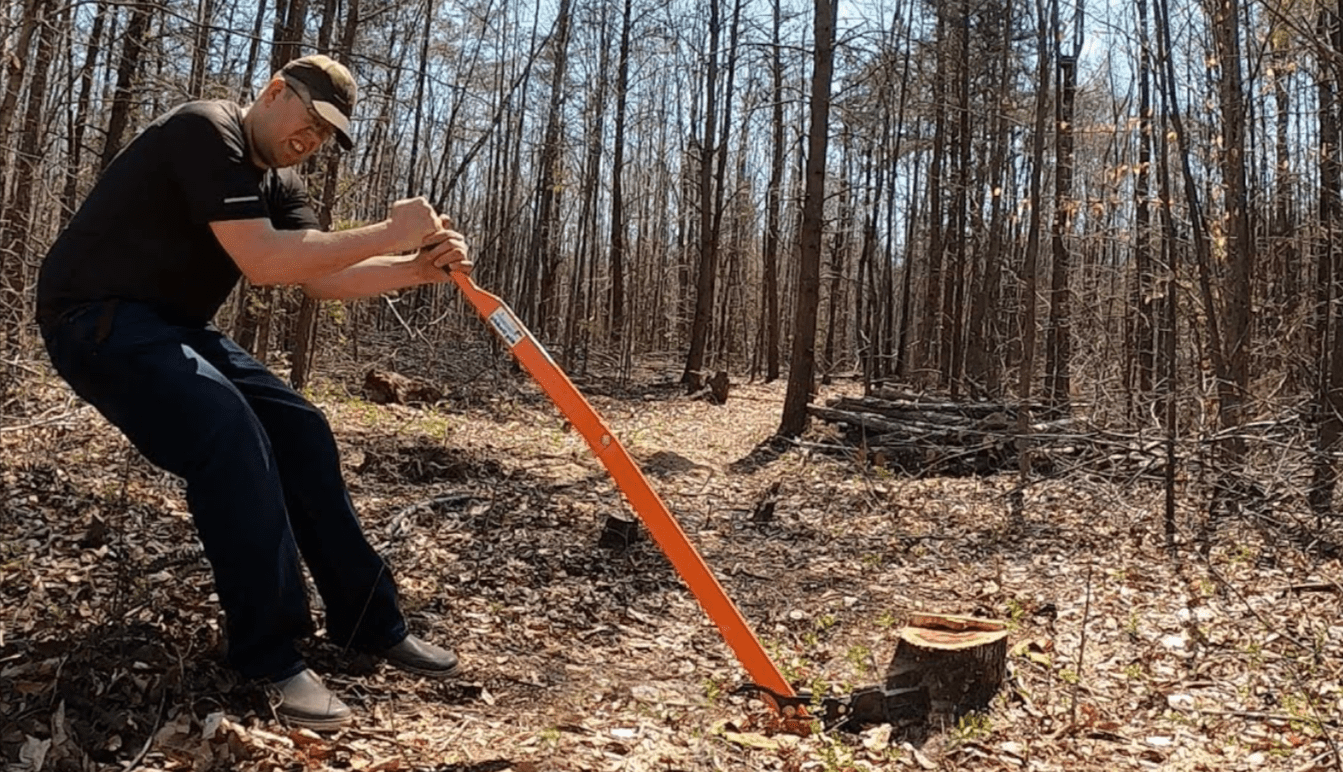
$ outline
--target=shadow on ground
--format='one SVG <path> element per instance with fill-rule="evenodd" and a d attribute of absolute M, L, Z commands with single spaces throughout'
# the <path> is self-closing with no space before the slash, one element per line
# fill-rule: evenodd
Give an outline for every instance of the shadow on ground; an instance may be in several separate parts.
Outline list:
<path fill-rule="evenodd" d="M 764 468 L 781 458 L 785 453 L 794 446 L 786 439 L 775 435 L 761 442 L 745 456 L 729 464 L 728 469 L 732 474 L 749 474 Z"/>

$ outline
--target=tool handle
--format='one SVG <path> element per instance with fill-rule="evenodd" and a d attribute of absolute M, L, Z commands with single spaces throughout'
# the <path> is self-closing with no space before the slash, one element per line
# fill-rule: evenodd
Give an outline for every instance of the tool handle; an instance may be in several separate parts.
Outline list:
<path fill-rule="evenodd" d="M 575 428 L 580 432 L 692 592 L 754 681 L 783 696 L 793 696 L 793 690 L 764 650 L 748 624 L 645 476 L 601 418 L 531 333 L 501 299 L 479 288 L 466 273 L 453 271 L 452 279 L 470 302 Z"/>

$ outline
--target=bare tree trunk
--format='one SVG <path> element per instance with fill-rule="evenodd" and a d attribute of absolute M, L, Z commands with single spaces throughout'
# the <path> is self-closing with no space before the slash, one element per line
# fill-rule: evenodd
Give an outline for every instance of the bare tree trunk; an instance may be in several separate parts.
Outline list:
<path fill-rule="evenodd" d="M 1184 126 L 1174 85 L 1176 77 L 1171 52 L 1168 4 L 1167 0 L 1157 0 L 1155 25 L 1161 49 L 1160 55 L 1166 70 L 1163 80 L 1165 108 L 1178 144 L 1178 152 L 1187 203 L 1189 207 L 1191 229 L 1198 266 L 1200 291 L 1206 313 L 1209 332 L 1208 352 L 1213 364 L 1214 375 L 1221 383 L 1229 383 L 1227 366 L 1224 356 L 1225 350 L 1221 344 L 1220 315 L 1213 299 L 1210 265 L 1211 259 L 1204 215 L 1190 161 L 1190 138 Z"/>
<path fill-rule="evenodd" d="M 286 0 L 278 0 L 277 11 L 274 25 L 270 64 L 272 73 L 280 70 L 285 64 L 301 55 L 301 46 L 307 19 L 307 0 Z"/>
<path fill-rule="evenodd" d="M 720 25 L 717 0 L 711 0 L 709 73 L 706 77 L 705 141 L 700 172 L 701 224 L 699 269 L 696 286 L 696 301 L 690 336 L 690 347 L 682 381 L 690 392 L 698 391 L 703 385 L 705 357 L 712 328 L 712 314 L 716 291 L 726 172 L 726 155 L 730 133 L 735 65 L 742 0 L 736 0 L 729 30 L 730 43 L 722 108 L 722 123 L 720 136 L 714 140 L 714 133 L 719 131 L 717 113 L 717 49 Z"/>
<path fill-rule="evenodd" d="M 300 303 L 291 357 L 292 364 L 289 383 L 297 390 L 305 388 L 312 373 L 315 362 L 316 343 L 319 321 L 320 301 L 305 294 Z"/>
<path fill-rule="evenodd" d="M 192 54 L 192 60 L 187 92 L 192 99 L 202 98 L 205 78 L 206 62 L 210 41 L 210 28 L 213 21 L 213 0 L 199 0 Z"/>
<path fill-rule="evenodd" d="M 898 372 L 903 341 L 896 338 L 899 334 L 897 322 L 909 298 L 903 290 L 897 295 L 895 272 L 896 250 L 895 198 L 897 194 L 895 180 L 891 179 L 887 187 L 885 219 L 887 236 L 883 252 L 880 295 L 884 300 L 881 306 L 879 323 L 881 327 L 880 346 L 878 350 L 874 385 L 884 385 L 888 378 Z"/>
<path fill-rule="evenodd" d="M 866 162 L 864 166 L 864 194 L 862 238 L 858 261 L 858 278 L 855 290 L 856 354 L 863 374 L 864 394 L 870 393 L 877 359 L 875 353 L 881 344 L 877 292 L 878 277 L 875 263 L 878 243 L 877 224 L 885 180 L 885 164 L 876 164 L 880 154 L 878 143 L 868 141 L 865 150 Z"/>
<path fill-rule="evenodd" d="M 1249 396 L 1249 368 L 1253 331 L 1250 321 L 1253 301 L 1252 284 L 1255 271 L 1256 247 L 1251 231 L 1245 152 L 1246 111 L 1244 106 L 1241 61 L 1239 0 L 1206 0 L 1220 71 L 1219 90 L 1222 124 L 1222 165 L 1228 223 L 1227 251 L 1230 265 L 1229 285 L 1223 309 L 1227 322 L 1224 339 L 1227 383 L 1219 385 L 1219 416 L 1222 429 L 1232 429 L 1244 422 Z M 1233 435 L 1227 443 L 1228 461 L 1238 462 L 1245 452 L 1244 441 Z"/>
<path fill-rule="evenodd" d="M 1178 241 L 1173 209 L 1173 196 L 1170 171 L 1170 151 L 1167 131 L 1162 131 L 1159 149 L 1159 190 L 1163 229 L 1161 251 L 1165 258 L 1166 274 L 1162 322 L 1158 348 L 1164 361 L 1159 388 L 1164 404 L 1164 426 L 1166 459 L 1165 472 L 1165 505 L 1163 515 L 1165 541 L 1168 552 L 1174 557 L 1176 550 L 1176 519 L 1175 515 L 1177 458 L 1176 453 L 1177 427 L 1177 308 L 1179 272 Z M 1163 48 L 1161 52 L 1162 58 L 1169 54 Z"/>
<path fill-rule="evenodd" d="M 610 337 L 612 341 L 619 341 L 625 325 L 625 239 L 623 180 L 626 114 L 631 30 L 633 22 L 631 0 L 624 0 L 617 77 L 616 107 L 611 196 L 611 245 L 610 262 L 611 266 L 610 311 Z"/>
<path fill-rule="evenodd" d="M 845 170 L 840 177 L 844 186 L 841 195 L 839 220 L 831 243 L 831 262 L 827 309 L 826 338 L 820 364 L 821 382 L 828 385 L 831 381 L 835 366 L 835 343 L 836 329 L 841 313 L 841 307 L 844 302 L 842 290 L 846 267 L 847 238 L 851 220 L 851 189 L 847 182 L 850 178 L 848 169 L 851 156 L 851 147 L 844 149 Z"/>
<path fill-rule="evenodd" d="M 1037 311 L 1038 256 L 1040 239 L 1042 199 L 1041 182 L 1048 111 L 1051 69 L 1047 30 L 1048 26 L 1042 0 L 1036 0 L 1038 62 L 1037 91 L 1029 188 L 1030 210 L 1027 242 L 1022 277 L 1021 363 L 1019 371 L 1018 394 L 1019 401 L 1017 450 L 1019 459 L 1020 490 L 1028 479 L 1030 472 L 1030 457 L 1027 451 L 1031 412 L 1029 406 L 1033 384 Z M 1013 495 L 1011 508 L 1017 518 L 1024 516 L 1024 503 L 1020 493 Z"/>
<path fill-rule="evenodd" d="M 27 0 L 23 12 L 18 39 L 15 47 L 4 59 L 4 68 L 6 72 L 5 88 L 0 101 L 0 148 L 8 147 L 7 136 L 18 106 L 18 100 L 26 75 L 25 67 L 29 58 L 32 36 L 37 26 L 40 14 L 45 6 L 47 0 Z M 8 152 L 0 152 L 0 198 L 4 195 L 8 178 Z"/>
<path fill-rule="evenodd" d="M 780 216 L 783 176 L 787 150 L 784 137 L 784 98 L 780 32 L 781 24 L 781 0 L 772 0 L 772 37 L 771 60 L 772 94 L 772 151 L 770 179 L 767 192 L 766 225 L 763 248 L 763 280 L 766 363 L 765 382 L 772 382 L 779 377 L 780 324 L 778 298 L 778 258 L 780 242 Z"/>
<path fill-rule="evenodd" d="M 705 112 L 698 170 L 699 219 L 700 227 L 699 259 L 694 312 L 690 335 L 690 347 L 681 381 L 690 392 L 698 391 L 705 381 L 702 372 L 717 271 L 717 246 L 713 231 L 713 160 L 722 149 L 716 148 L 717 111 L 718 49 L 721 31 L 719 0 L 709 0 L 709 22 L 708 58 L 705 74 Z"/>
<path fill-rule="evenodd" d="M 332 47 L 332 32 L 337 21 L 337 0 L 323 0 L 323 6 L 316 47 L 317 53 L 331 56 L 340 60 L 340 56 Z"/>
<path fill-rule="evenodd" d="M 1168 0 L 1157 0 L 1155 26 L 1165 71 L 1163 81 L 1165 110 L 1176 138 L 1186 199 L 1198 273 L 1198 282 L 1207 328 L 1207 340 L 1204 347 L 1210 359 L 1222 406 L 1230 406 L 1235 413 L 1238 396 L 1235 392 L 1221 332 L 1221 313 L 1214 293 L 1211 264 L 1212 259 L 1207 227 L 1191 163 L 1190 137 L 1184 125 L 1178 100 L 1169 26 Z M 1222 502 L 1235 506 L 1225 484 L 1219 483 L 1219 489 L 1212 502 L 1214 510 Z M 1235 448 L 1241 443 L 1234 439 L 1223 447 L 1229 460 L 1239 455 Z"/>
<path fill-rule="evenodd" d="M 129 122 L 131 101 L 140 61 L 145 45 L 147 32 L 155 6 L 152 0 L 143 0 L 132 5 L 130 20 L 125 31 L 123 45 L 117 71 L 117 80 L 103 149 L 100 162 L 100 171 L 105 169 L 121 149 Z"/>
<path fill-rule="evenodd" d="M 1152 299 L 1155 281 L 1151 253 L 1150 170 L 1152 155 L 1152 110 L 1150 88 L 1150 77 L 1152 65 L 1148 28 L 1147 0 L 1137 0 L 1140 50 L 1139 69 L 1138 162 L 1134 185 L 1135 212 L 1134 257 L 1135 276 L 1132 302 L 1134 367 L 1137 377 L 1131 389 L 1131 403 L 1137 408 L 1129 412 L 1135 417 L 1146 412 L 1155 376 L 1154 313 Z"/>
<path fill-rule="evenodd" d="M 835 17 L 839 0 L 815 0 L 813 72 L 810 100 L 811 111 L 808 138 L 805 190 L 802 218 L 798 292 L 791 363 L 779 435 L 794 438 L 806 428 L 807 406 L 812 397 L 814 382 L 814 354 L 819 296 L 821 247 L 824 223 L 823 215 L 831 90 L 834 60 Z"/>
<path fill-rule="evenodd" d="M 907 375 L 910 367 L 909 336 L 913 306 L 913 251 L 914 245 L 916 212 L 906 217 L 905 253 L 902 268 L 899 321 L 897 327 L 898 331 L 895 337 L 893 373 L 898 377 Z M 921 154 L 916 152 L 910 184 L 910 201 L 918 201 L 920 197 L 920 173 L 922 169 Z"/>
<path fill-rule="evenodd" d="M 240 98 L 245 101 L 251 98 L 252 81 L 255 74 L 255 69 L 259 54 L 259 46 L 262 38 L 261 31 L 267 8 L 267 0 L 257 0 L 257 11 L 254 18 L 252 32 L 249 42 L 247 62 L 243 79 L 239 86 Z M 276 0 L 277 4 L 284 0 Z"/>
<path fill-rule="evenodd" d="M 745 163 L 749 141 L 749 125 L 744 125 L 739 142 L 736 182 L 733 195 L 722 211 L 734 214 L 721 230 L 720 244 L 726 240 L 727 246 L 724 251 L 723 282 L 722 288 L 717 294 L 718 310 L 712 323 L 716 323 L 718 330 L 710 336 L 716 347 L 714 371 L 732 371 L 732 357 L 736 350 L 736 326 L 742 314 L 732 312 L 734 308 L 742 308 L 744 304 L 742 299 L 744 260 L 742 218 L 737 216 L 744 205 L 740 200 L 746 176 Z"/>
<path fill-rule="evenodd" d="M 1333 495 L 1339 475 L 1337 458 L 1343 431 L 1343 313 L 1334 311 L 1330 332 L 1332 337 L 1330 350 L 1328 354 L 1328 370 L 1321 374 L 1321 379 L 1326 385 L 1326 392 L 1322 403 L 1325 407 L 1325 416 L 1319 431 L 1318 461 L 1310 500 L 1317 517 L 1332 512 Z M 1332 259 L 1332 283 L 1335 294 L 1343 282 L 1343 261 Z M 1328 232 L 1338 233 L 1336 220 L 1325 227 Z"/>
<path fill-rule="evenodd" d="M 243 279 L 239 288 L 240 310 L 235 320 L 236 342 L 263 363 L 268 358 L 272 327 L 277 303 L 275 287 L 269 286 L 255 286 Z M 280 70 L 285 64 L 301 55 L 302 34 L 306 24 L 307 0 L 278 0 L 270 65 L 272 73 Z"/>
<path fill-rule="evenodd" d="M 48 94 L 47 81 L 54 50 L 57 25 L 51 17 L 54 10 L 51 0 L 42 0 L 37 10 L 37 23 L 40 29 L 15 167 L 13 195 L 0 222 L 0 258 L 3 262 L 4 285 L 6 291 L 4 325 L 7 353 L 19 352 L 24 322 L 27 316 L 27 258 L 33 247 L 32 231 L 34 196 L 40 162 L 39 142 L 44 124 L 44 105 Z"/>
<path fill-rule="evenodd" d="M 963 368 L 964 334 L 963 319 L 967 258 L 967 242 L 969 238 L 968 217 L 970 185 L 970 146 L 972 130 L 970 104 L 970 11 L 968 2 L 962 0 L 958 5 L 959 19 L 957 23 L 956 41 L 958 49 L 956 89 L 957 95 L 955 139 L 955 190 L 950 217 L 950 240 L 951 269 L 944 281 L 942 312 L 943 325 L 941 355 L 943 383 L 949 384 L 953 399 L 959 397 Z"/>
<path fill-rule="evenodd" d="M 1073 148 L 1073 107 L 1076 90 L 1076 60 L 1074 56 L 1064 56 L 1060 54 L 1058 58 L 1059 81 L 1057 85 L 1058 98 L 1055 106 L 1056 124 L 1055 202 L 1052 235 L 1052 272 L 1048 329 L 1046 399 L 1053 408 L 1066 410 L 1070 400 L 1071 376 L 1071 347 L 1070 276 L 1072 259 L 1064 238 L 1071 230 L 1073 202 L 1072 183 L 1074 159 Z"/>
<path fill-rule="evenodd" d="M 942 213 L 943 209 L 942 177 L 946 140 L 946 74 L 949 57 L 946 52 L 946 11 L 944 3 L 937 3 L 937 22 L 935 43 L 938 61 L 933 85 L 934 115 L 934 133 L 928 181 L 928 242 L 926 283 L 918 336 L 916 340 L 914 363 L 916 379 L 925 382 L 936 379 L 931 377 L 938 369 L 933 357 L 938 350 L 937 341 L 943 333 L 944 322 L 940 301 L 943 281 L 942 272 L 944 245 Z"/>
<path fill-rule="evenodd" d="M 590 305 L 596 305 L 599 292 L 596 268 L 601 253 L 598 198 L 601 182 L 610 50 L 610 26 L 604 12 L 601 16 L 597 84 L 588 94 L 585 110 L 588 114 L 584 177 L 579 218 L 579 233 L 564 329 L 561 353 L 563 367 L 569 372 L 576 357 L 581 354 L 584 369 L 589 361 L 587 350 L 593 335 L 592 328 L 600 314 L 589 310 Z M 617 132 L 619 142 L 623 141 L 623 128 Z M 613 218 L 612 228 L 618 221 Z"/>
<path fill-rule="evenodd" d="M 420 61 L 416 78 L 413 102 L 413 124 L 409 147 L 409 160 L 407 169 L 405 197 L 410 198 L 422 193 L 419 170 L 419 150 L 425 101 L 425 84 L 428 68 L 428 50 L 433 20 L 434 0 L 425 0 L 425 4 L 420 51 Z"/>
<path fill-rule="evenodd" d="M 1339 351 L 1343 330 L 1337 329 L 1339 313 L 1331 311 L 1338 289 L 1336 274 L 1341 273 L 1332 245 L 1339 234 L 1339 200 L 1343 167 L 1339 158 L 1340 146 L 1337 87 L 1339 70 L 1334 59 L 1343 48 L 1339 44 L 1341 34 L 1340 17 L 1327 8 L 1319 11 L 1319 40 L 1317 85 L 1320 146 L 1318 217 L 1319 229 L 1314 245 L 1317 273 L 1313 340 L 1317 365 L 1317 394 L 1315 402 L 1316 452 L 1309 501 L 1318 518 L 1331 514 L 1338 473 L 1335 457 L 1343 434 L 1343 374 L 1335 373 L 1343 354 Z"/>
<path fill-rule="evenodd" d="M 293 348 L 291 352 L 292 365 L 290 379 L 295 390 L 305 388 L 315 367 L 316 345 L 321 318 L 319 301 L 305 294 L 300 305 Z M 319 216 L 322 230 L 330 230 L 333 222 L 342 155 L 333 148 L 327 149 Z M 337 60 L 346 61 L 354 47 L 359 25 L 361 0 L 351 0 L 341 38 L 332 53 Z M 336 13 L 335 0 L 327 0 L 322 28 L 328 30 Z M 319 40 L 319 49 L 326 50 L 328 43 L 324 33 Z"/>
<path fill-rule="evenodd" d="M 1273 288 L 1270 297 L 1272 312 L 1283 326 L 1294 317 L 1299 307 L 1299 263 L 1294 234 L 1297 226 L 1293 212 L 1291 158 L 1289 132 L 1291 97 L 1287 85 L 1290 62 L 1282 58 L 1275 70 L 1273 81 L 1275 104 L 1275 132 L 1274 153 L 1276 164 L 1274 176 L 1274 207 L 1270 230 L 1273 246 L 1274 264 L 1268 272 Z M 1286 362 L 1277 362 L 1278 366 L 1284 366 Z"/>
<path fill-rule="evenodd" d="M 552 317 L 556 304 L 553 276 L 558 267 L 558 242 L 560 195 L 558 183 L 562 162 L 562 129 L 571 9 L 571 0 L 560 0 L 554 41 L 554 65 L 549 106 L 539 162 L 536 215 L 523 278 L 522 302 L 523 314 L 545 335 L 552 327 Z"/>
<path fill-rule="evenodd" d="M 109 5 L 101 0 L 97 5 L 84 60 L 78 75 L 80 86 L 74 115 L 68 137 L 66 174 L 61 199 L 62 204 L 60 222 L 62 226 L 70 220 L 79 204 L 79 181 L 84 142 L 93 76 L 93 68 L 101 46 L 102 36 Z"/>
<path fill-rule="evenodd" d="M 996 335 L 991 334 L 992 321 L 998 309 L 1002 265 L 1004 176 L 1011 129 L 1007 116 L 1011 95 L 1010 53 L 1014 21 L 1012 0 L 1007 0 L 1003 8 L 1001 49 L 996 76 L 999 88 L 998 103 L 992 123 L 992 154 L 989 171 L 991 197 L 988 242 L 984 262 L 983 284 L 971 306 L 968 332 L 966 372 L 972 386 L 981 385 L 985 394 L 996 395 L 1000 389 L 999 377 L 1000 367 L 995 358 L 989 356 L 989 352 L 998 350 Z"/>
<path fill-rule="evenodd" d="M 889 151 L 887 161 L 892 167 L 886 203 L 886 246 L 882 277 L 883 296 L 885 300 L 881 323 L 882 331 L 882 348 L 879 354 L 877 373 L 879 383 L 889 375 L 902 375 L 909 361 L 906 353 L 911 297 L 910 247 L 913 237 L 912 223 L 918 218 L 912 210 L 905 218 L 908 225 L 899 298 L 897 302 L 895 285 L 896 239 L 896 187 L 894 168 L 901 156 L 909 91 L 912 41 L 912 21 L 904 20 L 904 38 L 900 47 L 902 59 L 897 115 L 894 127 L 890 126 L 888 110 L 884 129 L 886 146 Z M 915 151 L 909 201 L 918 202 L 919 154 Z M 894 41 L 897 28 L 901 26 L 902 8 L 898 7 L 889 38 Z M 896 309 L 899 305 L 898 324 Z"/>

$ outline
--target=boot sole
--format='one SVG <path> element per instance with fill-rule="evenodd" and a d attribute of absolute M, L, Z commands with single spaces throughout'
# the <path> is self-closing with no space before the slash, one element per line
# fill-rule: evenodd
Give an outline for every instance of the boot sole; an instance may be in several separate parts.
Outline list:
<path fill-rule="evenodd" d="M 430 678 L 445 679 L 458 677 L 462 673 L 462 669 L 459 665 L 447 670 L 437 669 L 422 668 L 411 665 L 393 662 L 388 659 L 387 664 L 401 671 Z"/>
<path fill-rule="evenodd" d="M 338 729 L 353 723 L 353 716 L 322 718 L 281 713 L 277 712 L 277 716 L 285 723 L 292 726 L 310 729 L 318 731 L 325 731 Z"/>

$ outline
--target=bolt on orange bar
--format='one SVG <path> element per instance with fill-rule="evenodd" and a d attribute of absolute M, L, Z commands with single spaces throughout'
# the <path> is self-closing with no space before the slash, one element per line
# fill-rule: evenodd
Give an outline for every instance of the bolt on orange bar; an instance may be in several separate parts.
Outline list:
<path fill-rule="evenodd" d="M 569 421 L 579 431 L 696 598 L 752 679 L 782 696 L 794 696 L 794 692 L 756 638 L 755 634 L 635 462 L 589 403 L 502 299 L 479 288 L 468 275 L 455 271 L 450 274 L 460 290 Z"/>

